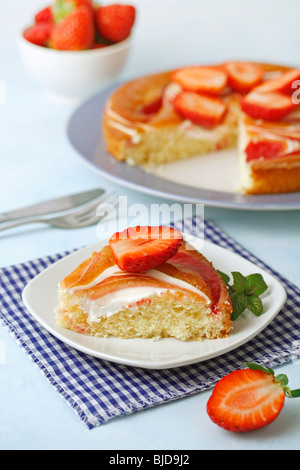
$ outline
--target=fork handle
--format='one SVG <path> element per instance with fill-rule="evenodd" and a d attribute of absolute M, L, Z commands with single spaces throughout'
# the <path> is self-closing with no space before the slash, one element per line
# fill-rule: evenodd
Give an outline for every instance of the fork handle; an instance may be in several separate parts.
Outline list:
<path fill-rule="evenodd" d="M 27 218 L 29 219 L 25 219 L 7 223 L 3 222 L 3 226 L 1 223 L 0 227 L 0 231 L 3 231 L 11 229 L 22 225 L 36 223 L 47 223 L 47 221 L 46 219 L 38 218 Z"/>

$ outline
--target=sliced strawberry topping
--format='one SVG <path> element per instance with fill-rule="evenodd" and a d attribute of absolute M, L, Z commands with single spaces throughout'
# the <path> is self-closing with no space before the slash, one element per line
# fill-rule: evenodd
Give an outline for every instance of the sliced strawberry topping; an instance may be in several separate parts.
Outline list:
<path fill-rule="evenodd" d="M 215 95 L 219 94 L 224 90 L 227 85 L 228 78 L 226 73 L 219 69 L 215 68 L 196 66 L 179 69 L 172 74 L 172 80 L 180 84 L 184 90 L 190 91 L 207 93 Z"/>
<path fill-rule="evenodd" d="M 290 123 L 286 122 L 266 122 L 262 124 L 260 122 L 258 125 L 254 123 L 247 124 L 247 128 L 250 134 L 263 136 L 261 137 L 268 139 L 268 135 L 271 134 L 283 139 L 288 139 L 296 141 L 300 141 L 300 127 L 298 123 Z"/>
<path fill-rule="evenodd" d="M 248 145 L 245 151 L 247 156 L 247 162 L 254 160 L 260 159 L 268 160 L 279 157 L 285 150 L 286 146 L 283 142 L 278 140 L 276 141 L 267 140 L 265 141 L 251 141 Z"/>
<path fill-rule="evenodd" d="M 202 95 L 192 92 L 182 92 L 178 94 L 174 100 L 174 107 L 178 114 L 198 125 L 209 128 L 214 127 L 222 122 L 227 110 L 225 103 L 221 99 Z"/>
<path fill-rule="evenodd" d="M 162 96 L 158 97 L 158 98 L 147 104 L 142 107 L 141 112 L 148 115 L 155 114 L 159 111 L 162 105 L 163 101 L 163 100 Z"/>
<path fill-rule="evenodd" d="M 88 296 L 91 300 L 95 300 L 99 299 L 119 290 L 140 287 L 152 287 L 160 289 L 172 290 L 175 286 L 172 284 L 158 280 L 146 275 L 133 273 L 126 273 L 121 277 L 117 275 L 109 277 L 93 287 L 88 290 Z M 185 289 L 179 288 L 176 285 L 176 290 L 186 294 Z"/>
<path fill-rule="evenodd" d="M 221 289 L 220 288 L 220 280 L 216 272 L 210 265 L 199 260 L 199 259 L 185 251 L 179 250 L 177 254 L 168 262 L 181 265 L 193 271 L 198 273 L 204 280 L 209 287 L 211 292 L 212 300 L 213 305 L 217 305 L 220 298 Z"/>
<path fill-rule="evenodd" d="M 162 264 L 175 255 L 182 243 L 183 238 L 180 232 L 171 227 L 131 227 L 123 231 L 117 233 L 112 236 L 109 242 L 115 260 L 120 269 L 129 272 L 143 272 L 156 267 Z"/>
<path fill-rule="evenodd" d="M 254 119 L 258 119 L 274 121 L 281 120 L 289 114 L 295 109 L 295 105 L 292 101 L 290 97 L 279 93 L 267 93 L 265 94 L 254 91 L 247 95 L 242 99 L 241 104 L 243 111 Z"/>
<path fill-rule="evenodd" d="M 221 427 L 230 431 L 239 432 L 244 432 L 254 430 L 262 427 L 270 423 L 275 420 L 284 406 L 285 398 L 285 392 L 278 381 L 277 382 L 272 374 L 261 370 L 253 370 L 249 368 L 243 370 L 237 370 L 230 373 L 224 377 L 217 383 L 207 404 L 207 411 L 212 421 Z"/>
<path fill-rule="evenodd" d="M 295 81 L 300 80 L 300 69 L 293 69 L 293 70 L 286 72 L 279 77 L 278 78 L 270 79 L 265 82 L 256 88 L 256 91 L 260 93 L 266 93 L 279 92 L 283 93 L 290 94 L 294 91 L 293 84 Z"/>
<path fill-rule="evenodd" d="M 258 85 L 262 82 L 264 72 L 262 68 L 258 65 L 250 63 L 244 62 L 229 62 L 225 64 L 225 69 L 228 75 L 229 85 L 235 90 L 242 92 L 248 92 L 254 87 Z"/>

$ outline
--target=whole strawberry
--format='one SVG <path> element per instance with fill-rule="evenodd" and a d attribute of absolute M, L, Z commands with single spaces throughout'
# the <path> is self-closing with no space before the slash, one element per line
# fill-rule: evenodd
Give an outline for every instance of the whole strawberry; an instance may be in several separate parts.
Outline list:
<path fill-rule="evenodd" d="M 79 7 L 75 8 L 63 19 L 57 23 L 53 29 L 49 40 L 49 44 L 51 48 L 59 50 L 76 51 L 90 49 L 94 42 L 94 32 L 95 34 L 93 16 L 91 10 L 86 6 L 81 6 Z"/>
<path fill-rule="evenodd" d="M 44 23 L 42 22 L 52 23 L 53 21 L 53 17 L 52 6 L 48 6 L 38 12 L 35 16 L 35 23 Z"/>
<path fill-rule="evenodd" d="M 134 24 L 136 12 L 135 7 L 130 5 L 114 4 L 105 6 L 101 6 L 95 9 L 95 16 L 97 32 L 101 38 L 114 43 L 125 40 L 129 35 Z"/>
<path fill-rule="evenodd" d="M 51 35 L 53 28 L 53 24 L 50 22 L 39 22 L 29 27 L 24 31 L 23 35 L 26 40 L 36 45 L 45 47 L 48 45 L 48 41 Z"/>
<path fill-rule="evenodd" d="M 91 0 L 56 0 L 53 4 L 51 9 L 53 14 L 54 22 L 57 23 L 61 21 L 77 8 L 82 6 L 86 6 L 87 7 L 93 12 L 93 1 Z"/>

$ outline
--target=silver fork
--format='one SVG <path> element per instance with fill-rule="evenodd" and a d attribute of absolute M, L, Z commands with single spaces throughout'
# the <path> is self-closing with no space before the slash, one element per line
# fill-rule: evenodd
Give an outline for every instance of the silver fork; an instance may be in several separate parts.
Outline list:
<path fill-rule="evenodd" d="M 119 204 L 118 196 L 114 191 L 102 197 L 90 204 L 85 206 L 85 207 L 67 214 L 56 217 L 49 218 L 45 217 L 34 217 L 13 222 L 0 225 L 0 231 L 2 231 L 17 227 L 22 225 L 36 223 L 44 223 L 55 227 L 67 229 L 84 227 L 92 225 L 107 217 L 112 210 L 117 208 Z M 100 214 L 99 208 L 103 208 Z"/>

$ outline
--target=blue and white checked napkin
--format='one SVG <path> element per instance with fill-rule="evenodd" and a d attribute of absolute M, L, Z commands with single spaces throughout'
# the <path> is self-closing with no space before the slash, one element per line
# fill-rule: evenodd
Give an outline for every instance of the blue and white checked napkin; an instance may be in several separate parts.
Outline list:
<path fill-rule="evenodd" d="M 238 349 L 216 358 L 196 364 L 169 370 L 148 370 L 115 364 L 88 356 L 68 346 L 53 336 L 31 317 L 24 307 L 22 300 L 22 292 L 27 283 L 45 268 L 65 255 L 64 253 L 1 269 L 0 274 L 0 322 L 12 335 L 23 350 L 39 369 L 45 378 L 72 408 L 86 426 L 91 429 L 102 424 L 115 417 L 129 414 L 209 389 L 223 376 L 236 368 L 243 367 L 245 362 L 254 362 L 275 366 L 291 360 L 299 355 L 300 335 L 300 289 L 279 275 L 247 251 L 210 222 L 206 220 L 204 227 L 206 239 L 246 258 L 279 279 L 287 291 L 287 302 L 281 311 L 267 328 L 252 340 Z M 189 219 L 184 222 L 184 231 L 192 231 L 199 220 Z"/>

